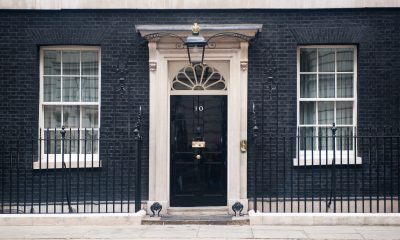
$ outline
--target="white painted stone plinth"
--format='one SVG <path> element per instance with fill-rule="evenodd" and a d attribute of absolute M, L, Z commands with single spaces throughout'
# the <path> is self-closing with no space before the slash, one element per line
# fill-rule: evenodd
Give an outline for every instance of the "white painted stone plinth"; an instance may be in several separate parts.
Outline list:
<path fill-rule="evenodd" d="M 250 210 L 249 213 L 250 224 L 253 225 L 400 225 L 400 213 L 268 213 L 254 212 L 254 210 Z"/>
<path fill-rule="evenodd" d="M 84 225 L 102 225 L 106 226 L 115 225 L 141 225 L 142 218 L 147 214 L 144 210 L 140 210 L 139 212 L 135 213 L 105 213 L 77 214 L 71 213 L 73 214 L 0 214 L 0 226 L 61 226 Z"/>

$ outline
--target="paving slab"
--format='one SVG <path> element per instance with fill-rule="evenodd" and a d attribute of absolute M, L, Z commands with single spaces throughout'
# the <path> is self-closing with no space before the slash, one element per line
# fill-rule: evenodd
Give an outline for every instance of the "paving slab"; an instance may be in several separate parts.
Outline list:
<path fill-rule="evenodd" d="M 400 226 L 298 226 L 246 226 L 230 225 L 226 226 L 220 225 L 158 225 L 136 226 L 123 225 L 103 226 L 94 226 L 89 225 L 85 226 L 0 226 L 0 240 L 37 239 L 55 239 L 59 240 L 66 239 L 70 240 L 95 239 L 111 240 L 140 239 L 201 239 L 205 240 L 232 239 L 266 239 L 270 240 L 277 239 L 297 239 L 301 240 L 310 239 L 326 239 L 330 240 L 339 239 L 355 240 L 364 239 L 384 240 L 393 239 L 400 239 Z"/>
<path fill-rule="evenodd" d="M 348 226 L 305 226 L 304 228 L 304 232 L 305 232 L 309 239 L 334 239 L 353 240 L 363 239 L 362 235 L 358 233 L 358 232 L 354 227 Z"/>
<path fill-rule="evenodd" d="M 88 239 L 112 239 L 125 238 L 129 237 L 131 239 L 142 239 L 141 235 L 145 233 L 146 229 L 144 228 L 130 228 L 126 227 L 122 228 L 123 227 L 115 228 L 99 228 L 95 227 L 97 228 L 91 229 L 85 234 L 82 236 Z"/>
<path fill-rule="evenodd" d="M 265 229 L 253 229 L 253 234 L 254 238 L 262 238 L 269 239 L 273 238 L 284 239 L 307 239 L 307 236 L 304 231 L 292 230 L 283 230 Z"/>
<path fill-rule="evenodd" d="M 391 239 L 392 240 L 396 239 L 400 239 L 400 229 L 394 230 L 388 230 L 384 228 L 383 228 L 379 230 L 375 229 L 372 230 L 368 229 L 363 229 L 359 230 L 359 232 L 363 237 L 364 239 L 383 240 L 387 240 Z"/>
<path fill-rule="evenodd" d="M 197 237 L 202 238 L 221 238 L 236 239 L 251 238 L 253 237 L 252 230 L 250 226 L 201 226 L 198 233 Z"/>
<path fill-rule="evenodd" d="M 199 227 L 196 225 L 169 225 L 163 226 L 153 225 L 149 225 L 146 229 L 146 231 L 140 236 L 143 238 L 154 238 L 167 239 L 165 238 L 174 239 L 186 239 L 193 238 L 197 237 L 197 235 Z"/>
<path fill-rule="evenodd" d="M 357 229 L 353 228 L 355 227 L 347 226 L 304 226 L 302 227 L 306 234 L 322 234 L 353 234 L 358 233 Z"/>
<path fill-rule="evenodd" d="M 89 230 L 88 228 L 84 227 L 75 226 L 71 228 L 66 226 L 54 226 L 50 227 L 46 226 L 38 226 L 34 228 L 24 227 L 19 229 L 26 231 L 29 231 L 27 238 L 31 238 L 33 239 L 37 238 L 50 239 L 55 237 L 53 236 L 62 236 L 65 238 L 80 238 L 84 237 Z"/>
<path fill-rule="evenodd" d="M 313 234 L 307 234 L 308 239 L 318 239 L 341 240 L 360 240 L 364 239 L 362 235 L 358 233 L 345 233 L 347 234 L 339 233 L 317 233 Z"/>

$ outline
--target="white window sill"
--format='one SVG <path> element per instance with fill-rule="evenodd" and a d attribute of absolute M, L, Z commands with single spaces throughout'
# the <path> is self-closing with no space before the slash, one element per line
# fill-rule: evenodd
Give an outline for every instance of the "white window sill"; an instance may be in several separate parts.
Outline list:
<path fill-rule="evenodd" d="M 300 151 L 299 154 L 300 157 L 298 159 L 296 158 L 293 159 L 293 166 L 320 166 L 333 165 L 333 151 L 328 151 L 328 153 L 325 151 L 314 151 L 312 154 L 312 151 L 306 151 L 304 154 L 304 151 Z M 354 151 L 336 151 L 336 156 L 335 165 L 358 165 L 362 164 L 362 158 L 354 155 Z"/>
<path fill-rule="evenodd" d="M 63 162 L 65 163 L 65 167 L 68 168 L 100 168 L 101 166 L 102 165 L 98 154 L 93 154 L 93 160 L 91 154 L 87 154 L 85 160 L 85 155 L 83 154 L 79 154 L 79 158 L 75 153 L 75 155 L 71 155 L 71 159 L 70 160 L 70 155 L 66 154 L 65 156 L 64 154 L 64 161 L 62 161 L 62 155 L 60 154 L 56 154 L 56 159 L 54 162 L 54 154 L 47 157 L 47 155 L 43 155 L 41 160 L 33 163 L 33 169 L 59 169 L 63 168 Z"/>

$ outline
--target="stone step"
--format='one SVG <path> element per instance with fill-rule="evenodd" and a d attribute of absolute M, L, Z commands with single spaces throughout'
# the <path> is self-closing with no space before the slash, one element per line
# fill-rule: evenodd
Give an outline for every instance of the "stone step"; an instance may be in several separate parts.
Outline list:
<path fill-rule="evenodd" d="M 181 215 L 183 216 L 171 215 L 165 215 L 161 217 L 151 217 L 147 216 L 142 219 L 142 224 L 145 225 L 188 225 L 192 224 L 199 225 L 249 225 L 249 220 L 248 216 L 234 217 L 230 215 L 216 215 L 204 216 L 206 215 L 198 216 L 189 216 Z"/>
<path fill-rule="evenodd" d="M 167 209 L 167 215 L 186 216 L 203 216 L 224 215 L 228 215 L 228 207 L 171 207 Z"/>

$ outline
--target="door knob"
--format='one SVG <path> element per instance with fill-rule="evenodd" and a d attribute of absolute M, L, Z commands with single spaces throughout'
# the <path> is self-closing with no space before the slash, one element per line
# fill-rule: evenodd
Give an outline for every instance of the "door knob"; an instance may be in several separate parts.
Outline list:
<path fill-rule="evenodd" d="M 198 160 L 200 160 L 201 159 L 201 155 L 197 154 L 195 158 Z"/>

